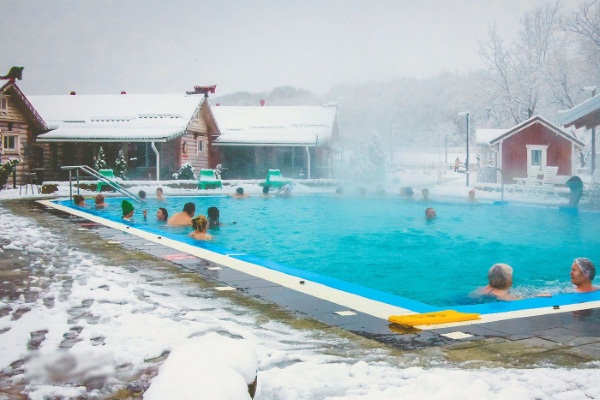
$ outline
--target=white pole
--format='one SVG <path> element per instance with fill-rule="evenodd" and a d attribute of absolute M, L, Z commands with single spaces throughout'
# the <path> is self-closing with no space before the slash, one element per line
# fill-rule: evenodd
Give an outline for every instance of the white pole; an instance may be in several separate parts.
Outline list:
<path fill-rule="evenodd" d="M 160 180 L 160 155 L 155 145 L 155 142 L 151 142 L 151 146 L 156 156 L 156 181 L 159 182 Z"/>

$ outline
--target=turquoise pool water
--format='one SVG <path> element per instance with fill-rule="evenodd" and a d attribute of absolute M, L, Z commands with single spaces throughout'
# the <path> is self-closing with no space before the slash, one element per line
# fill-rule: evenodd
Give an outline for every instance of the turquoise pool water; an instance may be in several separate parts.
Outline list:
<path fill-rule="evenodd" d="M 569 273 L 573 258 L 581 256 L 588 257 L 597 263 L 600 258 L 600 213 L 562 211 L 557 208 L 448 202 L 442 203 L 403 200 L 397 197 L 371 198 L 338 198 L 326 196 L 299 196 L 286 199 L 253 197 L 241 200 L 224 197 L 173 197 L 162 203 L 150 198 L 145 206 L 136 205 L 135 227 L 152 231 L 159 230 L 167 236 L 194 243 L 188 236 L 192 228 L 171 228 L 155 221 L 157 207 L 166 207 L 171 215 L 180 210 L 187 201 L 195 202 L 197 213 L 206 214 L 207 207 L 216 206 L 221 210 L 221 222 L 230 224 L 211 231 L 214 239 L 208 246 L 220 251 L 224 248 L 272 261 L 261 264 L 278 269 L 292 268 L 295 275 L 311 279 L 306 273 L 332 278 L 436 306 L 475 304 L 481 301 L 467 296 L 473 289 L 486 284 L 486 274 L 490 266 L 498 262 L 509 263 L 514 269 L 514 291 L 527 296 L 538 292 L 563 293 L 571 290 Z M 108 198 L 108 209 L 94 210 L 92 205 L 88 206 L 88 212 L 120 222 L 120 199 Z M 424 210 L 428 207 L 435 207 L 438 217 L 432 221 L 425 221 Z M 148 220 L 144 223 L 141 212 L 144 207 L 148 210 Z"/>

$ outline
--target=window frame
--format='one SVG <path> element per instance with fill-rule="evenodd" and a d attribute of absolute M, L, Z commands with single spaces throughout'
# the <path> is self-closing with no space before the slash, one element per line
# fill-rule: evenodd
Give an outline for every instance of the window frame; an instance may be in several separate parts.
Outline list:
<path fill-rule="evenodd" d="M 533 153 L 540 151 L 540 173 L 544 173 L 547 166 L 547 155 L 548 145 L 526 145 L 527 151 L 527 168 L 528 174 L 531 167 L 535 165 L 533 163 L 534 159 Z"/>
<path fill-rule="evenodd" d="M 2 150 L 2 154 L 18 154 L 19 152 L 19 134 L 14 132 L 6 131 L 8 132 L 2 132 L 1 137 Z M 6 146 L 6 140 L 10 138 L 14 138 L 14 145 L 15 146 L 11 147 Z"/>
<path fill-rule="evenodd" d="M 0 113 L 3 114 L 8 114 L 8 108 L 9 96 L 5 95 L 0 95 Z"/>

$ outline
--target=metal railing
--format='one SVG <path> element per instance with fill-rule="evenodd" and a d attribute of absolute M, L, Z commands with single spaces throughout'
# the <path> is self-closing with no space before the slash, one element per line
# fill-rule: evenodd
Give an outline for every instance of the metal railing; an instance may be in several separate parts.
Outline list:
<path fill-rule="evenodd" d="M 77 194 L 79 194 L 79 170 L 95 178 L 99 181 L 111 187 L 116 191 L 141 204 L 145 202 L 145 201 L 136 195 L 124 188 L 117 182 L 110 179 L 102 175 L 93 169 L 86 165 L 77 165 L 75 166 L 61 166 L 62 170 L 69 170 L 69 189 L 70 197 L 72 200 L 73 194 L 72 184 L 73 178 L 73 171 L 75 171 L 75 177 L 77 184 Z"/>

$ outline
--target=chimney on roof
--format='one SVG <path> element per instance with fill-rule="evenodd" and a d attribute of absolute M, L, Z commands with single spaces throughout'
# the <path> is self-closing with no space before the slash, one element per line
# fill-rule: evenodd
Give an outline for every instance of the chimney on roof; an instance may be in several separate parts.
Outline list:
<path fill-rule="evenodd" d="M 77 94 L 76 93 L 75 91 L 71 91 L 70 94 L 71 95 L 73 96 Z"/>
<path fill-rule="evenodd" d="M 265 102 L 266 103 L 264 99 L 261 99 L 260 102 L 260 106 L 265 106 Z"/>
<path fill-rule="evenodd" d="M 121 91 L 121 95 L 125 95 L 126 93 L 126 91 Z"/>

